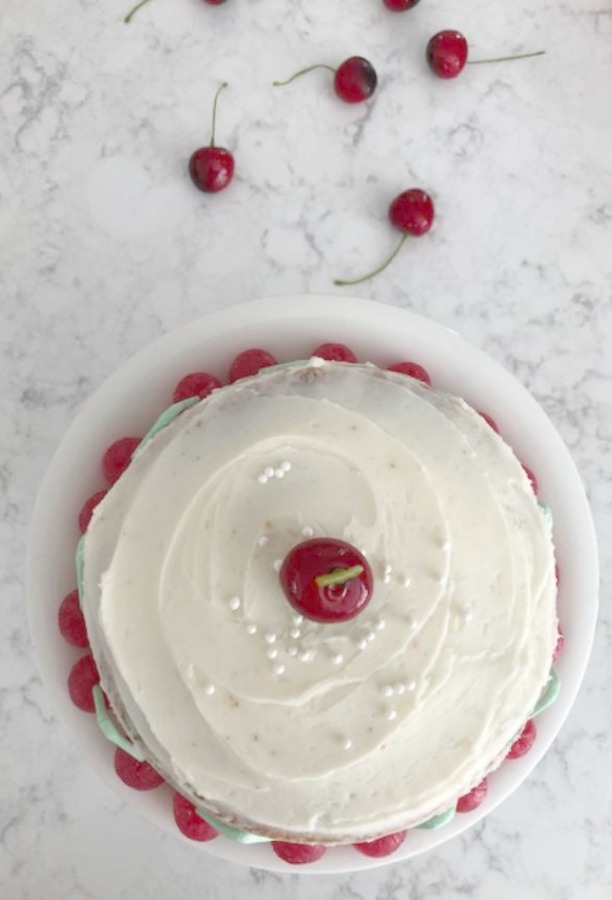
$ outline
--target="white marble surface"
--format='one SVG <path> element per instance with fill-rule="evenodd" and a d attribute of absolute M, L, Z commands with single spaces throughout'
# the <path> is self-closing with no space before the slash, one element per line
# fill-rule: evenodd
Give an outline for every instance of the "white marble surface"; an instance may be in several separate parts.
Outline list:
<path fill-rule="evenodd" d="M 230 0 L 220 8 L 196 0 L 153 0 L 127 28 L 120 21 L 126 2 L 2 0 L 0 23 L 0 487 L 0 894 L 4 900 L 106 900 L 167 898 L 374 900 L 471 897 L 480 900 L 603 900 L 612 896 L 612 782 L 610 778 L 612 643 L 608 588 L 612 571 L 612 352 L 612 9 L 608 0 L 503 2 L 424 0 L 411 14 L 391 15 L 378 0 L 291 0 Z M 603 610 L 585 686 L 553 750 L 518 793 L 466 836 L 409 863 L 350 877 L 282 877 L 221 864 L 197 848 L 167 838 L 115 799 L 82 762 L 52 710 L 36 673 L 23 607 L 24 548 L 34 495 L 52 451 L 81 402 L 116 366 L 151 339 L 205 311 L 260 295 L 329 290 L 331 280 L 376 264 L 397 239 L 386 222 L 386 205 L 397 192 L 415 185 L 432 191 L 439 211 L 434 233 L 410 244 L 391 270 L 356 293 L 416 310 L 456 328 L 515 372 L 550 414 L 575 456 L 591 496 L 602 548 Z M 467 70 L 455 83 L 435 80 L 423 64 L 427 37 L 443 27 L 460 27 L 471 39 L 475 56 L 544 48 L 548 55 L 537 60 Z M 211 198 L 194 191 L 186 176 L 186 158 L 208 135 L 209 103 L 220 79 L 232 83 L 221 105 L 218 138 L 237 154 L 237 179 L 226 193 Z M 335 99 L 324 72 L 277 92 L 269 82 L 313 61 L 337 62 L 356 52 L 370 57 L 380 72 L 380 92 L 369 106 L 347 107 Z"/>

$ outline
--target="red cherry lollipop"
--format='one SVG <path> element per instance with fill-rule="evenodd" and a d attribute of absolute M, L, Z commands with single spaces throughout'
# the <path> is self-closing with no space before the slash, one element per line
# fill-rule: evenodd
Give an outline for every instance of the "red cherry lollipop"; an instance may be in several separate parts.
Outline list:
<path fill-rule="evenodd" d="M 428 42 L 426 54 L 429 65 L 433 72 L 438 76 L 445 79 L 449 79 L 457 77 L 467 64 L 483 64 L 510 61 L 543 55 L 546 51 L 540 51 L 489 59 L 475 60 L 468 60 L 468 42 L 464 35 L 454 30 L 443 30 L 433 36 Z"/>
<path fill-rule="evenodd" d="M 301 543 L 292 549 L 283 562 L 279 575 L 281 585 L 291 605 L 300 613 L 312 620 L 322 622 L 343 622 L 352 619 L 362 611 L 371 599 L 373 587 L 373 576 L 367 560 L 356 548 L 346 542 L 329 538 L 316 538 Z"/>
<path fill-rule="evenodd" d="M 200 148 L 193 153 L 189 162 L 189 172 L 194 185 L 203 192 L 217 192 L 226 188 L 233 178 L 235 165 L 233 156 L 227 149 L 215 146 L 215 134 L 217 103 L 220 92 L 227 87 L 227 83 L 222 83 L 215 94 L 213 105 L 211 138 L 209 146 Z"/>
<path fill-rule="evenodd" d="M 302 69 L 286 80 L 273 82 L 273 86 L 286 86 L 303 75 L 318 69 L 326 69 L 334 74 L 334 88 L 338 97 L 348 103 L 357 103 L 362 102 L 370 98 L 376 89 L 378 81 L 376 71 L 370 62 L 361 56 L 354 56 L 346 60 L 336 69 L 326 64 L 318 64 Z"/>
<path fill-rule="evenodd" d="M 351 280 L 336 279 L 333 283 L 339 286 L 350 286 L 362 283 L 374 277 L 384 271 L 391 263 L 399 253 L 409 236 L 421 236 L 430 230 L 434 220 L 435 213 L 432 199 L 425 191 L 418 189 L 410 189 L 401 194 L 391 203 L 388 213 L 391 223 L 404 234 L 397 247 L 381 266 L 364 276 Z"/>

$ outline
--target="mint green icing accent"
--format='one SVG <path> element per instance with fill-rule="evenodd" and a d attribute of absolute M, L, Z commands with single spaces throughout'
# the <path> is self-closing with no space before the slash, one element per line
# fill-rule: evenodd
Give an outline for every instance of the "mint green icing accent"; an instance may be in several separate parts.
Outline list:
<path fill-rule="evenodd" d="M 538 505 L 544 517 L 547 526 L 549 531 L 552 532 L 553 526 L 553 517 L 551 508 L 542 502 L 538 500 Z"/>
<path fill-rule="evenodd" d="M 249 833 L 229 826 L 209 813 L 196 806 L 196 811 L 199 816 L 210 824 L 210 825 L 230 839 L 243 844 L 268 843 L 273 839 Z"/>
<path fill-rule="evenodd" d="M 418 829 L 433 830 L 448 824 L 454 817 L 456 812 L 456 806 L 454 806 L 437 815 L 417 826 Z"/>
<path fill-rule="evenodd" d="M 560 690 L 560 680 L 556 671 L 554 668 L 551 668 L 549 681 L 532 714 L 533 716 L 537 716 L 551 705 L 558 697 Z"/>
<path fill-rule="evenodd" d="M 148 442 L 175 419 L 181 412 L 191 407 L 200 402 L 200 398 L 195 396 L 176 403 L 167 408 L 158 418 L 150 429 L 143 438 L 134 452 L 133 457 L 137 456 Z"/>
<path fill-rule="evenodd" d="M 77 544 L 75 561 L 76 569 L 77 588 L 78 592 L 79 600 L 81 600 L 83 593 L 83 583 L 84 561 L 84 541 L 85 535 L 82 535 Z"/>
<path fill-rule="evenodd" d="M 99 684 L 93 686 L 93 696 L 96 716 L 99 727 L 105 737 L 128 754 L 137 761 L 142 762 L 145 760 L 144 754 L 131 742 L 121 735 L 109 716 L 106 708 L 102 691 Z"/>

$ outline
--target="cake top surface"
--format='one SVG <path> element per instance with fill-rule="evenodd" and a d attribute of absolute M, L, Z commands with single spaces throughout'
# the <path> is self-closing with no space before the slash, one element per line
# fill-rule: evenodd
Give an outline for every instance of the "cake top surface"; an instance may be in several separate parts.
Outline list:
<path fill-rule="evenodd" d="M 545 683 L 556 638 L 554 564 L 551 538 L 521 465 L 507 445 L 463 401 L 376 367 L 328 363 L 273 370 L 220 390 L 181 415 L 147 443 L 95 513 L 85 541 L 84 610 L 103 682 L 127 729 L 140 735 L 155 762 L 184 793 L 231 821 L 272 834 L 342 840 L 383 834 L 420 822 L 445 808 L 499 762 L 535 704 Z M 295 544 L 314 536 L 338 537 L 363 551 L 374 573 L 374 594 L 368 607 L 349 623 L 325 624 L 302 619 L 290 606 L 279 584 L 279 565 Z"/>

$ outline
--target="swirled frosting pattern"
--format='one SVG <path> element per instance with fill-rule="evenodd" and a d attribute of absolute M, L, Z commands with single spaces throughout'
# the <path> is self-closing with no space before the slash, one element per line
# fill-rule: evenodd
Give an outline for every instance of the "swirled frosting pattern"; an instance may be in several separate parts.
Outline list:
<path fill-rule="evenodd" d="M 147 443 L 95 512 L 84 542 L 84 612 L 104 685 L 127 732 L 141 739 L 151 759 L 186 795 L 227 822 L 267 834 L 334 841 L 378 836 L 424 821 L 452 805 L 495 765 L 534 707 L 547 680 L 556 636 L 554 560 L 550 535 L 522 467 L 508 446 L 462 401 L 399 375 L 372 367 L 330 364 L 270 371 L 218 391 L 177 418 Z M 287 602 L 278 582 L 279 563 L 294 544 L 311 536 L 334 536 L 350 542 L 366 553 L 376 580 L 371 605 L 352 622 L 330 625 L 301 620 Z"/>

